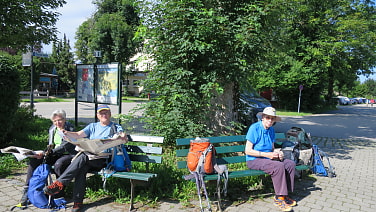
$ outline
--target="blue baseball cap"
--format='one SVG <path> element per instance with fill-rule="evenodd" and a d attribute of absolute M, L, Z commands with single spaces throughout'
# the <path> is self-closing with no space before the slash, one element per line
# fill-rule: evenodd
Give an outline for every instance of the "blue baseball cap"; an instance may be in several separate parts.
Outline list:
<path fill-rule="evenodd" d="M 103 110 L 110 110 L 109 106 L 107 105 L 99 105 L 97 109 L 97 113 L 98 113 Z"/>

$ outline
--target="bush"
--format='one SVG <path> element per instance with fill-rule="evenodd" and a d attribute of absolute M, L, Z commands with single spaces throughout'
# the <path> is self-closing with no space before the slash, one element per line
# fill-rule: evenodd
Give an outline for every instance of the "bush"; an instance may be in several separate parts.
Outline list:
<path fill-rule="evenodd" d="M 20 80 L 19 73 L 14 63 L 12 63 L 10 59 L 4 56 L 0 56 L 0 80 L 1 78 L 0 85 L 0 97 L 2 104 L 0 108 L 0 123 L 6 123 L 0 129 L 0 134 L 2 135 L 0 138 L 0 147 L 7 145 L 8 141 L 8 137 L 7 135 L 11 132 L 15 122 L 15 115 L 18 108 L 19 102 L 19 96 L 18 94 L 20 90 Z"/>

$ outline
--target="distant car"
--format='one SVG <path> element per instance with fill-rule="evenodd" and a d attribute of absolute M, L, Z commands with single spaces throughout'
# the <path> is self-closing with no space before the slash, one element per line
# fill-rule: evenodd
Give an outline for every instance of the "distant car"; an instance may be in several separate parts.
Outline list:
<path fill-rule="evenodd" d="M 341 105 L 347 105 L 351 104 L 351 102 L 349 98 L 347 97 L 342 96 L 338 96 L 337 98 L 338 100 L 338 104 Z"/>
<path fill-rule="evenodd" d="M 239 104 L 240 112 L 240 116 L 239 118 L 242 123 L 247 126 L 251 125 L 252 123 L 256 122 L 260 119 L 256 116 L 258 112 L 262 112 L 266 107 L 270 107 L 272 106 L 270 102 L 266 99 L 262 97 L 255 91 L 251 91 L 247 92 L 244 92 L 240 94 L 240 106 Z"/>
<path fill-rule="evenodd" d="M 359 103 L 357 99 L 355 98 L 349 98 L 351 104 L 358 104 Z"/>

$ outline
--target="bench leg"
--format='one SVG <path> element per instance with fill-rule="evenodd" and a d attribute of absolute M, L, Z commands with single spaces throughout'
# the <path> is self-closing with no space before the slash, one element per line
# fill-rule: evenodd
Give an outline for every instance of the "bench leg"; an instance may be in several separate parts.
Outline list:
<path fill-rule="evenodd" d="M 132 179 L 130 179 L 131 189 L 131 195 L 130 204 L 129 211 L 132 211 L 134 208 L 133 204 L 134 194 L 134 187 L 135 187 L 134 183 Z"/>

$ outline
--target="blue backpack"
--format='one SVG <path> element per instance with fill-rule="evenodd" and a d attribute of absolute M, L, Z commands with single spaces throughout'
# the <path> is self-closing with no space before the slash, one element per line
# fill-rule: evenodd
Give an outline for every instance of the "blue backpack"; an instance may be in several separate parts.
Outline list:
<path fill-rule="evenodd" d="M 103 183 L 103 188 L 106 192 L 107 191 L 106 186 L 107 177 L 108 179 L 110 177 L 118 171 L 124 172 L 128 172 L 131 171 L 132 167 L 130 158 L 124 145 L 125 144 L 122 144 L 111 148 L 112 154 L 111 160 L 107 165 L 106 167 L 101 170 L 101 172 Z"/>
<path fill-rule="evenodd" d="M 28 196 L 29 200 L 34 206 L 38 208 L 49 209 L 62 209 L 66 207 L 66 202 L 64 198 L 61 198 L 55 199 L 51 196 L 46 195 L 43 190 L 43 188 L 47 185 L 48 181 L 48 180 L 52 181 L 50 173 L 51 168 L 50 165 L 43 163 L 35 169 L 32 176 L 29 181 Z"/>
<path fill-rule="evenodd" d="M 313 173 L 319 176 L 331 177 L 330 178 L 337 176 L 336 175 L 334 169 L 334 168 L 330 163 L 328 155 L 324 152 L 319 149 L 317 145 L 313 145 L 313 164 L 311 169 Z M 327 166 L 324 165 L 323 159 L 326 159 Z"/>

